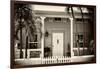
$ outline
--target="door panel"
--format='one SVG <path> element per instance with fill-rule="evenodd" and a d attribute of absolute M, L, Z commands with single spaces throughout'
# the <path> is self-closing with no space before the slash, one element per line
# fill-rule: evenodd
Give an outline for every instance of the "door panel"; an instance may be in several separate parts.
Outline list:
<path fill-rule="evenodd" d="M 52 39 L 53 51 L 53 56 L 63 56 L 63 33 L 53 33 L 52 36 L 53 36 Z"/>

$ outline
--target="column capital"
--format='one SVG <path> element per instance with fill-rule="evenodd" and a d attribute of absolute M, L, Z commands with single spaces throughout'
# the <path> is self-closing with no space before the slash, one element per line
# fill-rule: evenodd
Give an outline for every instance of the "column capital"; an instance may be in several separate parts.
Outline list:
<path fill-rule="evenodd" d="M 68 18 L 72 21 L 75 19 L 71 17 L 72 18 Z"/>
<path fill-rule="evenodd" d="M 43 21 L 46 17 L 43 16 L 40 17 Z"/>

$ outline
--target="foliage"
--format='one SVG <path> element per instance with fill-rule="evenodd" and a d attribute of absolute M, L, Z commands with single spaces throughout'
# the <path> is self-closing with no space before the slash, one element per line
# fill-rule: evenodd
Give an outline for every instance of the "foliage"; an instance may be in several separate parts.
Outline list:
<path fill-rule="evenodd" d="M 21 38 L 17 36 L 19 35 L 18 34 L 19 30 L 25 28 L 26 30 L 26 37 L 28 34 L 30 38 L 33 39 L 34 39 L 35 35 L 34 37 L 36 31 L 35 20 L 34 14 L 31 9 L 31 6 L 27 4 L 22 4 L 18 3 L 20 4 L 15 4 L 14 8 L 15 14 L 15 31 L 16 39 L 18 40 Z M 20 34 L 21 34 L 21 33 L 20 32 Z"/>

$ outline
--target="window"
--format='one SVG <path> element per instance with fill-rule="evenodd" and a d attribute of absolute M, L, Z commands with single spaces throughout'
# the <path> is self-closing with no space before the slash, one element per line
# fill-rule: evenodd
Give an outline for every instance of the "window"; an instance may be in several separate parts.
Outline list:
<path fill-rule="evenodd" d="M 30 51 L 30 58 L 36 58 L 40 57 L 40 53 L 42 52 L 39 51 Z"/>
<path fill-rule="evenodd" d="M 74 56 L 80 56 L 85 55 L 89 55 L 93 54 L 93 49 L 92 51 L 93 47 L 93 45 L 92 42 L 93 44 L 93 40 L 90 39 L 91 35 L 88 33 L 84 33 L 80 32 L 82 33 L 75 33 L 74 36 L 73 41 L 74 39 L 74 45 L 73 43 L 74 47 L 73 49 L 74 53 Z M 90 47 L 91 45 L 92 45 L 92 47 Z"/>
<path fill-rule="evenodd" d="M 75 21 L 76 19 L 76 23 L 83 23 L 83 22 L 84 19 L 84 23 L 90 23 L 91 21 L 91 19 L 87 18 L 85 18 L 82 20 L 82 18 L 76 18 Z"/>
<path fill-rule="evenodd" d="M 55 18 L 54 21 L 61 21 L 61 18 Z"/>
<path fill-rule="evenodd" d="M 41 37 L 37 34 L 36 34 L 33 41 L 29 42 L 29 49 L 37 49 L 41 48 L 41 41 L 39 40 L 40 38 Z"/>

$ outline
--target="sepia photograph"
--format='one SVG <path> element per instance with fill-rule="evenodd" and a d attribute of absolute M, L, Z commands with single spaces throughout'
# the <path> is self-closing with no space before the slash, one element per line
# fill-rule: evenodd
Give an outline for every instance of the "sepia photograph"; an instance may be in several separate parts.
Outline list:
<path fill-rule="evenodd" d="M 69 4 L 51 3 L 38 2 L 34 2 L 16 1 L 11 1 L 11 68 L 29 67 L 46 66 L 64 65 L 81 64 L 96 63 L 96 6 L 92 5 L 87 5 Z"/>

